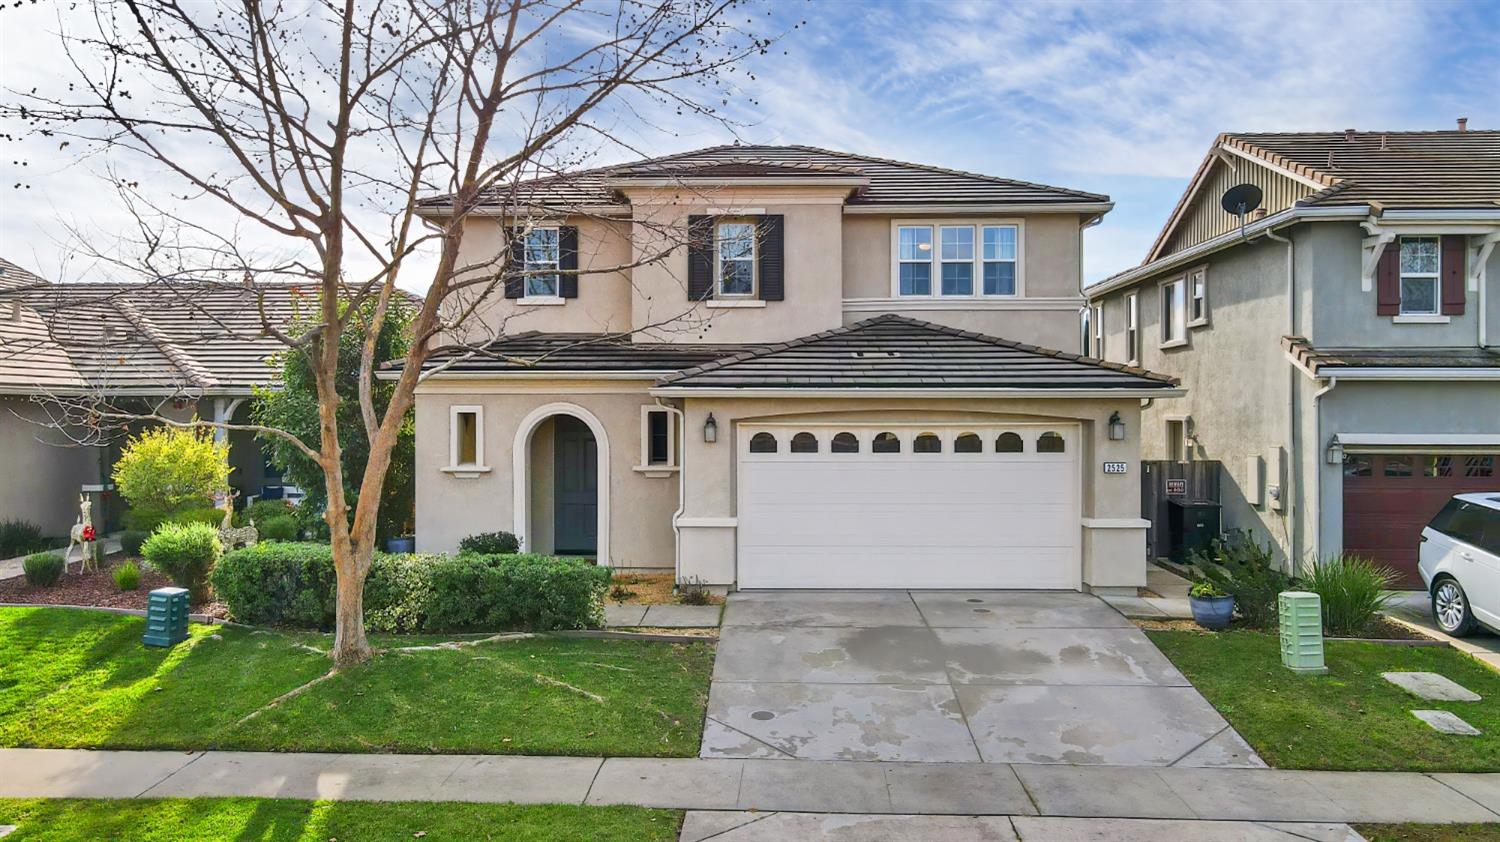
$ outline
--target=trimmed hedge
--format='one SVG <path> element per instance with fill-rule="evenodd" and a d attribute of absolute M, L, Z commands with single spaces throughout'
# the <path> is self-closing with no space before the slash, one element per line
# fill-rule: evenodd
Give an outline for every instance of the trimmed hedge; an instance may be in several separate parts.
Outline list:
<path fill-rule="evenodd" d="M 290 542 L 298 540 L 300 533 L 300 527 L 295 517 L 289 513 L 268 518 L 261 522 L 257 522 L 256 526 L 259 539 L 261 540 Z"/>
<path fill-rule="evenodd" d="M 54 552 L 40 552 L 26 557 L 23 561 L 23 573 L 26 583 L 32 587 L 52 587 L 61 579 L 66 567 L 63 554 Z"/>
<path fill-rule="evenodd" d="M 367 629 L 377 632 L 448 632 L 514 629 L 537 630 L 592 628 L 603 625 L 603 600 L 611 578 L 608 568 L 594 566 L 582 559 L 521 554 L 505 555 L 462 554 L 457 556 L 376 553 L 365 585 L 364 604 Z M 213 572 L 214 589 L 237 621 L 253 624 L 329 629 L 334 623 L 336 582 L 329 545 L 300 543 L 263 543 L 225 554 Z"/>
<path fill-rule="evenodd" d="M 150 566 L 172 578 L 175 584 L 190 591 L 190 598 L 195 605 L 205 601 L 209 596 L 207 586 L 210 574 L 222 554 L 222 547 L 217 529 L 204 523 L 169 523 L 162 525 L 148 537 L 141 548 L 142 556 Z"/>

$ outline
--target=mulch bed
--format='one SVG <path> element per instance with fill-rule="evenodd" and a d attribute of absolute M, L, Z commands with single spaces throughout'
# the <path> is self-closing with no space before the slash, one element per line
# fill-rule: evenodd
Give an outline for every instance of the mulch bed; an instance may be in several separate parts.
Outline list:
<path fill-rule="evenodd" d="M 1436 643 L 1442 643 L 1427 635 L 1384 617 L 1377 617 L 1375 621 L 1360 634 L 1353 637 L 1341 637 L 1327 636 L 1331 640 L 1396 641 L 1429 641 Z M 1181 619 L 1164 620 L 1136 619 L 1132 621 L 1141 629 L 1155 631 L 1187 631 L 1212 634 L 1191 620 Z M 1243 629 L 1248 628 L 1239 621 L 1230 625 L 1229 630 Z M 1274 628 L 1267 631 L 1275 632 Z"/>
<path fill-rule="evenodd" d="M 147 606 L 149 592 L 155 588 L 171 586 L 173 582 L 169 578 L 137 561 L 140 571 L 139 587 L 131 591 L 120 591 L 115 585 L 111 572 L 113 567 L 123 562 L 123 558 L 119 556 L 106 560 L 98 572 L 80 572 L 77 564 L 70 564 L 67 572 L 53 587 L 33 587 L 28 585 L 23 576 L 0 581 L 0 603 L 13 603 L 43 605 L 65 605 L 137 609 L 144 610 Z M 226 616 L 222 604 L 211 602 L 193 607 L 193 611 L 218 617 Z"/>
<path fill-rule="evenodd" d="M 606 597 L 607 604 L 622 605 L 668 605 L 680 603 L 679 595 L 675 592 L 676 582 L 674 574 L 618 573 L 613 578 L 611 591 Z M 724 600 L 723 596 L 709 595 L 708 604 L 722 604 Z M 616 588 L 624 598 L 616 598 Z"/>

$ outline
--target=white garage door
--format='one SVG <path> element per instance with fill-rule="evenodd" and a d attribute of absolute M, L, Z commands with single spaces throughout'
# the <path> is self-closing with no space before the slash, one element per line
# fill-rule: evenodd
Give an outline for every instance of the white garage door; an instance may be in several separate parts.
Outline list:
<path fill-rule="evenodd" d="M 778 426 L 741 426 L 738 438 L 738 581 L 741 588 L 1035 588 L 1076 589 L 1080 587 L 1078 433 L 1074 425 L 929 426 Z"/>

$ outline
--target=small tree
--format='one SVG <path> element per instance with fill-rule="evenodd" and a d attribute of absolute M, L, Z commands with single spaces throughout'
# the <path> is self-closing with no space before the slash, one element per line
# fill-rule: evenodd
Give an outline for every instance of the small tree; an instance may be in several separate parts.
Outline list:
<path fill-rule="evenodd" d="M 365 466 L 370 457 L 370 442 L 362 417 L 361 385 L 368 386 L 374 413 L 384 417 L 395 389 L 394 381 L 361 379 L 361 365 L 375 304 L 369 301 L 340 335 L 335 385 L 339 399 L 336 410 L 338 427 L 344 431 L 340 453 L 345 494 L 356 509 Z M 256 424 L 290 432 L 303 441 L 315 440 L 319 433 L 319 403 L 315 370 L 306 354 L 291 352 L 281 355 L 281 389 L 259 391 L 253 412 Z M 409 409 L 399 429 L 382 490 L 376 534 L 381 540 L 402 533 L 414 510 L 415 435 L 413 414 Z M 270 448 L 273 460 L 287 479 L 307 492 L 303 506 L 320 513 L 328 503 L 323 470 L 317 461 L 282 436 L 262 435 L 262 441 Z M 374 360 L 401 359 L 409 351 L 412 308 L 401 301 L 393 300 L 373 341 Z M 301 329 L 311 329 L 318 322 L 315 314 Z"/>
<path fill-rule="evenodd" d="M 228 492 L 229 465 L 227 444 L 216 442 L 211 431 L 171 427 L 158 427 L 145 430 L 130 440 L 115 465 L 112 474 L 116 487 L 133 508 L 132 522 L 137 528 L 149 529 L 175 514 L 188 509 L 212 506 L 214 494 Z"/>

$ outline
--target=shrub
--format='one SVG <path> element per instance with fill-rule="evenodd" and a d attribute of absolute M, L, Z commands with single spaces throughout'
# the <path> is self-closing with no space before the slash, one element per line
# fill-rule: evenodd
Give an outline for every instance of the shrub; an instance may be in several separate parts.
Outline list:
<path fill-rule="evenodd" d="M 300 534 L 300 527 L 296 518 L 289 514 L 271 517 L 263 521 L 256 521 L 256 527 L 259 539 L 271 541 L 296 541 Z"/>
<path fill-rule="evenodd" d="M 42 534 L 41 528 L 32 522 L 20 519 L 0 520 L 0 559 L 11 558 L 18 555 L 48 549 L 50 542 Z"/>
<path fill-rule="evenodd" d="M 139 557 L 142 546 L 150 534 L 147 530 L 127 529 L 121 533 L 120 539 L 123 553 L 128 556 Z"/>
<path fill-rule="evenodd" d="M 40 552 L 26 557 L 23 561 L 23 573 L 26 583 L 33 587 L 52 587 L 59 581 L 65 570 L 65 563 L 62 554 L 51 552 Z"/>
<path fill-rule="evenodd" d="M 464 538 L 459 543 L 459 553 L 496 554 L 513 554 L 519 550 L 519 542 L 516 536 L 510 532 L 499 531 L 471 535 Z"/>
<path fill-rule="evenodd" d="M 685 605 L 709 605 L 712 601 L 710 592 L 700 577 L 690 577 L 679 585 L 678 602 Z"/>
<path fill-rule="evenodd" d="M 1348 555 L 1340 555 L 1325 559 L 1315 566 L 1301 584 L 1307 590 L 1317 593 L 1321 600 L 1324 624 L 1329 634 L 1337 636 L 1355 636 L 1367 628 L 1374 618 L 1395 596 L 1387 591 L 1397 578 L 1394 572 L 1363 557 Z"/>
<path fill-rule="evenodd" d="M 514 629 L 546 630 L 597 627 L 603 623 L 603 597 L 609 586 L 609 570 L 581 560 L 529 555 L 490 556 L 470 554 L 456 556 L 376 553 L 365 585 L 364 604 L 367 627 L 374 632 L 440 632 Z M 330 546 L 306 543 L 265 543 L 227 553 L 214 570 L 213 587 L 235 619 L 245 623 L 329 629 L 334 622 L 336 586 Z"/>
<path fill-rule="evenodd" d="M 139 587 L 140 569 L 134 561 L 127 561 L 112 570 L 113 580 L 117 588 L 121 591 L 135 590 Z"/>
<path fill-rule="evenodd" d="M 1221 539 L 1215 539 L 1208 550 L 1197 549 L 1192 552 L 1192 564 L 1203 580 L 1236 597 L 1236 607 L 1248 625 L 1257 628 L 1270 628 L 1276 624 L 1278 594 L 1293 585 L 1293 578 L 1277 567 L 1269 543 L 1262 547 L 1247 531 L 1232 531 Z"/>
<path fill-rule="evenodd" d="M 1228 596 L 1220 586 L 1210 581 L 1200 581 L 1195 583 L 1190 587 L 1189 592 L 1190 596 L 1203 599 L 1207 599 L 1220 598 Z"/>
<path fill-rule="evenodd" d="M 209 575 L 223 551 L 216 529 L 206 524 L 196 523 L 180 524 L 168 523 L 163 525 L 147 539 L 142 548 L 142 555 L 152 567 L 171 577 L 174 583 L 189 590 L 191 602 L 198 603 L 207 599 Z"/>
<path fill-rule="evenodd" d="M 172 427 L 155 427 L 146 430 L 131 439 L 116 462 L 111 475 L 119 491 L 134 510 L 131 526 L 138 529 L 150 529 L 180 511 L 209 505 L 215 493 L 228 491 L 228 444 L 215 442 L 211 433 Z"/>
<path fill-rule="evenodd" d="M 207 506 L 209 507 L 196 507 L 176 512 L 168 518 L 167 522 L 180 525 L 199 523 L 218 528 L 222 525 L 225 513 L 223 509 Z"/>
<path fill-rule="evenodd" d="M 291 505 L 285 500 L 257 500 L 250 503 L 242 510 L 236 514 L 234 521 L 236 526 L 246 526 L 252 521 L 259 527 L 266 522 L 274 518 L 295 517 L 295 507 Z"/>

